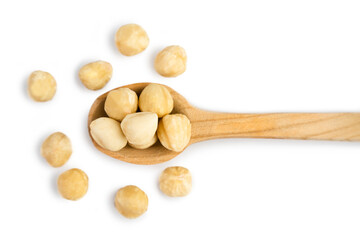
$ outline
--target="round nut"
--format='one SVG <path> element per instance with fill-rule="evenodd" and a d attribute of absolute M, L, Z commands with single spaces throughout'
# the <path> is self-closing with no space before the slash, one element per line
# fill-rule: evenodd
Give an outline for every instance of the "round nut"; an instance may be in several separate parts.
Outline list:
<path fill-rule="evenodd" d="M 104 108 L 108 116 L 116 120 L 121 121 L 126 115 L 131 113 L 135 113 L 138 107 L 138 98 L 135 92 L 128 88 L 119 88 L 108 93 L 105 103 Z"/>
<path fill-rule="evenodd" d="M 85 172 L 79 169 L 75 168 L 73 168 L 62 173 L 58 178 L 57 184 L 58 186 L 58 190 L 62 196 L 66 199 L 71 200 L 77 200 L 83 197 L 86 193 L 88 189 L 88 177 Z"/>
<path fill-rule="evenodd" d="M 72 153 L 72 147 L 70 139 L 64 134 L 60 132 L 56 132 L 47 137 L 45 141 L 43 143 L 41 147 L 41 154 L 51 166 L 56 167 L 60 167 L 64 165 L 68 160 L 70 157 Z"/>
<path fill-rule="evenodd" d="M 150 147 L 156 143 L 158 139 L 156 133 L 152 139 L 151 139 L 149 143 L 142 145 L 136 145 L 129 143 L 130 146 L 137 149 L 146 149 Z"/>
<path fill-rule="evenodd" d="M 122 149 L 122 148 L 126 146 L 127 142 L 126 138 L 121 129 L 120 123 L 113 119 L 105 117 L 101 117 L 91 122 L 90 127 L 90 132 L 92 137 L 98 145 L 102 146 L 101 147 L 111 151 L 118 151 Z"/>
<path fill-rule="evenodd" d="M 175 166 L 177 167 L 169 167 L 164 170 L 161 175 L 159 181 L 159 185 L 162 192 L 168 196 L 173 197 L 182 197 L 188 195 L 191 190 L 192 186 L 192 178 L 189 170 L 183 167 Z"/>
<path fill-rule="evenodd" d="M 42 71 L 36 71 L 32 72 L 28 79 L 28 92 L 31 98 L 36 101 L 41 102 L 43 102 L 48 101 L 52 99 L 56 92 L 57 85 L 55 80 L 53 76 L 50 73 Z"/>
<path fill-rule="evenodd" d="M 111 79 L 113 70 L 111 64 L 107 62 L 103 61 L 95 61 L 97 62 L 92 62 L 85 65 L 80 69 L 79 73 L 79 77 L 81 81 L 84 85 L 87 88 L 91 90 L 98 90 L 104 87 L 108 82 Z"/>
<path fill-rule="evenodd" d="M 140 216 L 146 212 L 148 207 L 148 198 L 145 192 L 144 192 L 139 188 L 135 186 L 131 185 L 122 188 L 117 191 L 115 198 L 115 206 L 119 213 L 123 215 L 124 217 L 129 218 L 136 218 Z"/>
<path fill-rule="evenodd" d="M 178 46 L 169 46 L 159 52 L 155 59 L 154 66 L 156 71 L 161 75 L 165 77 L 175 77 L 185 72 L 186 68 L 187 57 L 185 51 L 182 47 Z"/>
<path fill-rule="evenodd" d="M 166 148 L 173 151 L 180 152 L 186 147 L 190 140 L 191 134 L 191 124 L 189 119 L 185 115 L 181 114 L 170 114 L 172 115 L 167 115 L 160 120 L 159 125 L 157 132 L 158 137 L 162 145 Z"/>
<path fill-rule="evenodd" d="M 140 26 L 136 24 L 128 24 L 120 27 L 117 32 L 115 36 L 115 42 L 117 47 L 120 52 L 121 53 L 126 56 L 132 56 L 137 54 L 145 50 L 147 47 L 149 43 L 149 39 L 147 34 L 144 29 Z"/>
<path fill-rule="evenodd" d="M 139 146 L 148 144 L 153 138 L 156 132 L 158 124 L 158 118 L 155 113 L 145 112 L 139 112 L 137 113 L 129 114 L 125 117 L 121 123 L 121 128 L 127 139 L 129 143 Z"/>
<path fill-rule="evenodd" d="M 159 84 L 156 84 L 152 83 L 150 84 L 144 88 L 140 95 L 139 100 L 139 107 L 141 111 L 146 112 L 153 112 L 157 114 L 159 118 L 160 118 L 167 114 L 171 113 L 172 110 L 174 105 L 173 99 L 170 93 L 166 87 Z"/>

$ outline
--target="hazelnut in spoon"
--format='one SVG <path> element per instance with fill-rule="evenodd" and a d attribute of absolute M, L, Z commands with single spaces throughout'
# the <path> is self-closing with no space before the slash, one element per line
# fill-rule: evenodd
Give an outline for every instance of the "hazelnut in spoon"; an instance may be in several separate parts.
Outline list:
<path fill-rule="evenodd" d="M 247 114 L 219 113 L 204 111 L 190 105 L 186 99 L 174 90 L 164 85 L 168 89 L 172 96 L 174 101 L 174 107 L 172 113 L 180 113 L 186 115 L 189 119 L 191 123 L 191 138 L 188 145 L 198 142 L 212 139 L 223 138 L 262 138 L 285 139 L 322 140 L 349 141 L 360 141 L 360 113 L 284 113 L 262 114 Z M 133 148 L 128 145 L 119 151 L 110 151 L 105 149 L 100 146 L 91 138 L 93 143 L 98 150 L 112 157 L 126 162 L 145 165 L 162 163 L 175 157 L 182 152 L 171 151 L 162 146 L 159 141 L 154 145 L 146 149 L 137 149 Z M 94 102 L 89 112 L 88 119 L 88 128 L 90 133 L 90 123 L 94 120 L 98 118 L 107 116 L 104 109 L 104 104 L 108 92 L 98 97 Z M 149 83 L 137 83 L 122 87 L 131 88 L 139 96 L 141 92 Z"/>

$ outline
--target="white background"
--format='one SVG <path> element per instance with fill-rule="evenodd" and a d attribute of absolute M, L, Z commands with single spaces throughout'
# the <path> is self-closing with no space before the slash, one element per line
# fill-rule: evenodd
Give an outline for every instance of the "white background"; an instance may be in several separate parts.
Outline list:
<path fill-rule="evenodd" d="M 116 87 L 132 83 L 149 81 L 166 84 L 185 96 L 194 106 L 210 110 L 228 112 L 360 112 L 359 82 L 360 78 L 360 6 L 359 0 L 245 1 L 154 1 L 46 1 L 4 1 L 0 1 L 1 132 L 0 189 L 0 239 L 196 239 L 360 239 L 360 143 L 274 140 L 231 139 L 217 140 L 195 144 L 171 161 L 155 166 L 136 166 L 113 159 L 97 151 L 90 142 L 86 127 L 87 113 L 94 99 L 104 92 Z M 186 166 L 193 173 L 193 190 L 187 198 L 174 199 L 165 196 L 158 190 L 157 179 L 163 168 L 175 165 Z M 147 213 L 135 220 L 129 220 L 119 215 L 113 205 L 113 198 L 117 189 L 128 184 L 137 185 L 149 195 L 149 207 Z M 162 78 L 154 71 L 152 65 L 156 53 L 164 47 L 178 43 L 186 49 L 188 57 L 188 70 L 182 75 L 173 79 Z M 128 23 L 137 23 L 143 26 L 150 38 L 150 45 L 142 54 L 132 57 L 123 57 L 115 48 L 113 38 L 118 27 Z M 70 137 L 73 145 L 73 154 L 66 165 L 57 169 L 50 167 L 39 153 L 42 142 L 51 132 L 62 131 Z M 56 179 L 60 173 L 73 167 L 82 168 L 89 176 L 89 191 L 84 198 L 76 202 L 64 200 L 57 194 Z M 114 69 L 113 79 L 100 91 L 91 91 L 82 86 L 77 77 L 78 68 L 87 62 L 100 59 L 111 62 Z M 26 94 L 26 79 L 33 70 L 49 71 L 57 80 L 58 90 L 53 100 L 46 103 L 35 103 Z"/>

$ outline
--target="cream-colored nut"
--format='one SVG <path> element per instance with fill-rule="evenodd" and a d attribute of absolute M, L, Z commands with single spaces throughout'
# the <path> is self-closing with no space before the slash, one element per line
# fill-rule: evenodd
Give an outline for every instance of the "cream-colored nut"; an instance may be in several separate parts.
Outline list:
<path fill-rule="evenodd" d="M 139 188 L 135 186 L 131 185 L 122 188 L 117 191 L 115 198 L 115 206 L 119 213 L 123 215 L 124 217 L 129 218 L 136 218 L 140 216 L 146 212 L 148 207 L 148 198 L 145 192 L 144 192 Z"/>
<path fill-rule="evenodd" d="M 141 93 L 139 99 L 139 107 L 141 111 L 146 112 L 153 112 L 157 114 L 159 118 L 160 118 L 167 114 L 171 113 L 172 110 L 174 105 L 172 96 L 166 87 L 159 84 L 156 84 L 152 83 L 145 87 Z"/>
<path fill-rule="evenodd" d="M 155 59 L 154 66 L 156 71 L 161 75 L 165 77 L 175 77 L 185 72 L 186 68 L 187 57 L 185 51 L 182 47 L 178 46 L 169 46 L 159 52 Z"/>
<path fill-rule="evenodd" d="M 70 157 L 72 153 L 72 147 L 70 139 L 64 134 L 60 132 L 56 132 L 47 137 L 45 141 L 43 143 L 41 147 L 41 154 L 51 166 L 56 167 L 60 167 L 64 165 L 68 160 Z"/>
<path fill-rule="evenodd" d="M 95 61 L 97 62 L 92 62 L 85 65 L 80 69 L 79 73 L 79 77 L 81 81 L 84 85 L 87 88 L 91 90 L 98 90 L 104 87 L 108 82 L 111 79 L 113 70 L 111 64 L 107 62 L 103 61 Z"/>
<path fill-rule="evenodd" d="M 120 52 L 121 53 L 126 56 L 132 56 L 137 54 L 145 50 L 147 47 L 149 43 L 149 39 L 147 34 L 144 29 L 140 26 L 136 24 L 128 24 L 120 27 L 117 32 L 115 36 L 115 42 L 117 47 Z"/>
<path fill-rule="evenodd" d="M 105 103 L 104 108 L 108 116 L 119 121 L 121 121 L 127 114 L 134 113 L 137 111 L 138 105 L 138 97 L 136 93 L 132 90 L 128 88 L 119 88 L 108 93 Z"/>
<path fill-rule="evenodd" d="M 58 178 L 57 184 L 58 186 L 58 190 L 62 196 L 66 199 L 71 200 L 77 200 L 83 197 L 86 193 L 88 189 L 88 177 L 85 172 L 79 169 L 75 168 L 73 168 L 62 173 Z"/>
<path fill-rule="evenodd" d="M 129 143 L 139 146 L 148 144 L 154 136 L 156 132 L 158 124 L 158 118 L 155 113 L 145 112 L 139 112 L 137 113 L 129 114 L 125 117 L 121 123 L 121 127 Z"/>
<path fill-rule="evenodd" d="M 164 170 L 161 175 L 159 181 L 159 185 L 162 192 L 168 196 L 173 197 L 180 197 L 188 195 L 191 190 L 192 186 L 192 178 L 189 170 L 183 167 L 175 166 L 177 167 L 169 167 Z"/>
<path fill-rule="evenodd" d="M 153 138 L 146 144 L 142 145 L 136 145 L 129 143 L 130 146 L 137 149 L 146 149 L 150 147 L 156 143 L 158 139 L 156 133 Z"/>
<path fill-rule="evenodd" d="M 158 137 L 162 145 L 166 148 L 173 151 L 180 152 L 186 147 L 190 140 L 191 134 L 191 126 L 190 121 L 185 115 L 181 114 L 170 114 L 172 115 L 167 115 L 160 120 L 159 125 L 157 132 Z"/>
<path fill-rule="evenodd" d="M 48 101 L 52 99 L 56 92 L 57 85 L 55 80 L 53 76 L 50 73 L 42 71 L 36 71 L 32 72 L 28 79 L 28 92 L 31 98 L 36 101 L 41 102 L 43 102 Z"/>
<path fill-rule="evenodd" d="M 120 123 L 113 119 L 105 117 L 101 117 L 91 122 L 90 127 L 90 132 L 92 137 L 98 145 L 102 146 L 101 147 L 111 151 L 118 151 L 127 145 L 127 140 L 120 127 Z"/>

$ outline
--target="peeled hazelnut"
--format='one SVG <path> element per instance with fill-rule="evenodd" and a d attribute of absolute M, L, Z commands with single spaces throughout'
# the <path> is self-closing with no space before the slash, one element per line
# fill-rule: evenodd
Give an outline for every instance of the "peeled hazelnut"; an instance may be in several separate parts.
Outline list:
<path fill-rule="evenodd" d="M 117 32 L 115 36 L 115 42 L 117 47 L 120 52 L 121 53 L 126 56 L 132 56 L 137 54 L 145 50 L 147 47 L 149 43 L 149 39 L 147 34 L 144 29 L 140 26 L 136 24 L 128 24 L 120 27 Z"/>
<path fill-rule="evenodd" d="M 98 90 L 104 87 L 108 82 L 111 79 L 113 70 L 111 64 L 107 62 L 103 61 L 95 61 L 97 62 L 92 62 L 83 66 L 80 70 L 79 73 L 79 77 L 81 81 L 85 86 L 87 88 L 91 90 Z"/>
<path fill-rule="evenodd" d="M 56 92 L 57 85 L 55 80 L 53 76 L 50 73 L 42 71 L 35 71 L 29 76 L 28 81 L 28 92 L 31 98 L 36 101 L 41 102 L 43 102 L 48 101 L 52 99 Z"/>
<path fill-rule="evenodd" d="M 64 165 L 68 160 L 70 157 L 72 153 L 72 148 L 70 140 L 66 135 L 60 132 L 56 132 L 56 133 L 51 134 L 43 143 L 41 147 L 41 154 L 51 166 L 56 167 L 60 167 Z"/>
<path fill-rule="evenodd" d="M 186 68 L 187 57 L 185 51 L 182 47 L 178 46 L 169 46 L 165 48 L 160 52 L 159 52 L 155 59 L 154 66 L 156 71 L 161 75 L 165 77 L 175 77 L 185 72 Z"/>
<path fill-rule="evenodd" d="M 190 173 L 188 169 L 181 167 L 175 166 L 177 167 L 169 167 L 164 170 L 161 175 L 159 181 L 159 185 L 162 192 L 168 196 L 173 197 L 180 197 L 188 195 L 191 190 L 192 186 L 192 178 Z"/>
<path fill-rule="evenodd" d="M 134 144 L 132 145 L 140 146 L 148 144 L 153 138 L 156 132 L 158 124 L 158 118 L 155 113 L 145 112 L 139 112 L 137 113 L 129 114 L 125 117 L 121 123 L 121 128 L 127 139 L 129 143 Z"/>
<path fill-rule="evenodd" d="M 90 127 L 90 132 L 92 137 L 95 141 L 97 144 L 106 149 L 112 151 L 118 151 L 121 149 L 126 146 L 127 142 L 126 138 L 121 129 L 120 124 L 120 123 L 113 119 L 105 117 L 101 117 L 91 122 Z"/>
<path fill-rule="evenodd" d="M 186 147 L 190 140 L 191 134 L 191 126 L 190 121 L 185 115 L 181 114 L 170 114 L 172 115 L 167 115 L 160 120 L 159 125 L 157 132 L 158 137 L 162 145 L 166 148 L 173 151 L 180 152 Z"/>
<path fill-rule="evenodd" d="M 144 192 L 139 188 L 135 186 L 131 185 L 122 188 L 117 191 L 115 198 L 115 206 L 119 213 L 123 215 L 124 217 L 129 218 L 136 218 L 140 216 L 146 212 L 148 207 L 148 198 L 145 192 Z"/>
<path fill-rule="evenodd" d="M 71 200 L 77 200 L 83 197 L 86 193 L 88 189 L 88 177 L 85 172 L 79 169 L 76 168 L 65 171 L 58 178 L 57 184 L 58 186 L 58 190 L 62 196 L 66 199 Z"/>
<path fill-rule="evenodd" d="M 172 110 L 174 105 L 172 96 L 171 95 L 167 88 L 159 84 L 156 84 L 152 83 L 150 84 L 144 88 L 140 95 L 139 100 L 139 107 L 141 111 L 146 112 L 153 112 L 157 114 L 159 118 L 160 118 L 167 114 L 171 113 Z"/>
<path fill-rule="evenodd" d="M 138 107 L 138 98 L 135 92 L 132 90 L 128 88 L 119 88 L 108 93 L 105 103 L 104 108 L 108 116 L 116 120 L 121 121 L 126 115 L 131 113 L 135 113 Z"/>
<path fill-rule="evenodd" d="M 146 144 L 142 145 L 136 145 L 129 143 L 130 146 L 137 149 L 145 149 L 150 147 L 156 143 L 158 139 L 156 133 L 153 138 Z"/>

